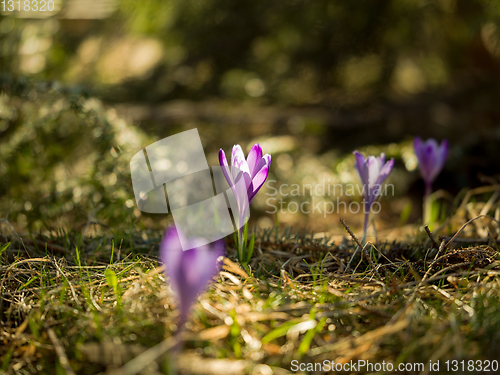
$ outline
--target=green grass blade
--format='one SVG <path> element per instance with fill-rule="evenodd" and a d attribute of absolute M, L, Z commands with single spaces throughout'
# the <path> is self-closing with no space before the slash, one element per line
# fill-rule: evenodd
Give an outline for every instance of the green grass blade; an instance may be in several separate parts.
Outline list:
<path fill-rule="evenodd" d="M 4 252 L 8 249 L 11 243 L 12 242 L 9 242 L 5 244 L 0 248 L 0 265 L 1 263 L 1 257 Z"/>
<path fill-rule="evenodd" d="M 13 346 L 12 348 L 8 350 L 8 351 L 3 359 L 2 364 L 0 368 L 0 371 L 5 372 L 3 371 L 7 371 L 9 365 L 13 354 L 14 348 Z"/>
<path fill-rule="evenodd" d="M 247 251 L 246 262 L 249 263 L 253 254 L 255 241 L 255 233 L 253 233 L 251 237 L 250 242 L 248 246 Z"/>
<path fill-rule="evenodd" d="M 268 334 L 263 337 L 261 341 L 263 344 L 268 343 L 280 337 L 285 336 L 290 328 L 299 323 L 300 323 L 300 321 L 294 320 L 292 321 L 286 322 L 282 324 L 278 327 L 269 332 Z"/>
<path fill-rule="evenodd" d="M 306 354 L 309 349 L 312 342 L 316 334 L 321 332 L 323 328 L 326 323 L 326 319 L 324 316 L 320 321 L 315 328 L 310 328 L 312 329 L 308 330 L 299 346 L 298 351 L 299 356 L 301 357 Z"/>
<path fill-rule="evenodd" d="M 113 291 L 115 295 L 117 301 L 117 305 L 120 310 L 121 308 L 121 292 L 120 288 L 116 274 L 112 269 L 109 268 L 105 270 L 105 272 L 106 280 L 108 285 Z"/>

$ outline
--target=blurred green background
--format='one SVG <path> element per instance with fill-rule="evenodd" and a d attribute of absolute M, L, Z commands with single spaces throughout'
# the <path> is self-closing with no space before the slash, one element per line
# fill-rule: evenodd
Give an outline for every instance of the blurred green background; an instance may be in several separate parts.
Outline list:
<path fill-rule="evenodd" d="M 93 224 L 96 231 L 111 227 L 162 228 L 167 218 L 142 214 L 135 208 L 128 164 L 133 154 L 154 141 L 190 128 L 198 128 L 210 164 L 217 165 L 217 151 L 221 147 L 228 151 L 237 142 L 247 149 L 257 141 L 274 157 L 270 179 L 277 181 L 275 185 L 298 183 L 357 183 L 352 154 L 355 148 L 367 153 L 384 153 L 396 159 L 396 167 L 389 182 L 395 185 L 395 197 L 383 200 L 382 228 L 418 221 L 423 190 L 410 144 L 413 136 L 448 138 L 451 145 L 449 161 L 435 186 L 456 195 L 461 189 L 493 181 L 500 170 L 500 1 L 483 0 L 438 0 L 306 1 L 152 0 L 145 2 L 126 0 L 53 0 L 46 5 L 53 11 L 10 11 L 0 6 L 0 215 L 18 229 L 52 234 L 69 226 L 79 231 Z M 264 187 L 254 202 L 252 219 L 262 228 L 278 223 L 307 226 L 320 231 L 342 231 L 335 216 L 268 213 L 269 188 Z M 362 215 L 346 215 L 356 227 L 361 224 Z M 287 202 L 308 200 L 308 196 L 287 197 Z M 4 220 L 0 225 L 11 228 Z"/>

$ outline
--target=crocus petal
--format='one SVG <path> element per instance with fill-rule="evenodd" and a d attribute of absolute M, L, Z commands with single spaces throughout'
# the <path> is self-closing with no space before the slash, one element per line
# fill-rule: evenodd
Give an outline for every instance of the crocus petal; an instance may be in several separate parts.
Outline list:
<path fill-rule="evenodd" d="M 235 167 L 246 173 L 250 174 L 250 171 L 242 149 L 240 145 L 234 145 L 232 150 L 231 165 L 233 167 Z"/>
<path fill-rule="evenodd" d="M 385 153 L 381 153 L 381 155 L 377 158 L 379 162 L 379 166 L 380 168 L 378 169 L 381 169 L 385 162 Z"/>
<path fill-rule="evenodd" d="M 186 277 L 189 286 L 196 296 L 204 291 L 208 283 L 217 274 L 218 270 L 217 258 L 224 254 L 219 250 L 224 248 L 224 244 L 223 240 L 219 240 L 209 245 L 205 245 L 193 248 L 184 252 L 185 259 L 184 266 L 184 270 Z"/>
<path fill-rule="evenodd" d="M 434 139 L 430 139 L 423 143 L 421 151 L 421 159 L 419 162 L 420 169 L 422 173 L 423 177 L 428 183 L 432 183 L 435 178 L 439 172 L 436 168 L 437 161 L 437 157 L 439 146 Z"/>
<path fill-rule="evenodd" d="M 217 241 L 210 245 L 199 245 L 204 242 L 199 239 L 188 239 L 190 250 L 183 251 L 181 244 L 180 237 L 184 235 L 173 227 L 167 229 L 161 242 L 160 247 L 160 258 L 166 269 L 166 275 L 170 282 L 170 284 L 178 299 L 181 318 L 181 325 L 185 322 L 192 304 L 196 301 L 197 296 L 204 291 L 211 279 L 216 275 L 220 268 L 217 262 L 217 258 L 224 254 L 224 242 L 221 240 Z"/>
<path fill-rule="evenodd" d="M 182 252 L 182 246 L 176 229 L 173 227 L 168 229 L 167 229 L 161 241 L 160 246 L 160 250 L 159 254 L 161 261 L 166 267 L 166 274 L 171 280 L 172 290 L 179 290 L 178 279 L 178 269 L 177 265 L 181 264 Z"/>
<path fill-rule="evenodd" d="M 234 164 L 236 159 L 244 159 L 244 156 L 243 151 L 240 145 L 234 145 L 232 149 L 231 156 L 231 165 L 233 165 Z"/>
<path fill-rule="evenodd" d="M 432 164 L 434 156 L 434 152 L 431 147 L 424 143 L 420 151 L 419 167 L 421 174 L 425 181 L 429 180 L 432 173 Z"/>
<path fill-rule="evenodd" d="M 392 170 L 394 166 L 394 160 L 392 157 L 390 160 L 386 162 L 380 170 L 379 173 L 379 175 L 376 182 L 379 185 L 381 185 L 385 180 L 388 176 Z"/>
<path fill-rule="evenodd" d="M 356 161 L 355 168 L 362 183 L 364 184 L 367 179 L 367 176 L 365 172 L 365 159 L 363 155 L 357 151 L 354 151 L 354 153 Z"/>
<path fill-rule="evenodd" d="M 248 198 L 250 202 L 260 189 L 267 178 L 272 159 L 269 154 L 265 154 L 261 160 L 261 167 L 256 173 L 252 180 L 252 182 L 248 189 Z"/>
<path fill-rule="evenodd" d="M 266 166 L 269 168 L 271 164 L 271 157 L 269 154 L 265 154 L 257 165 L 254 175 L 259 171 L 265 166 Z"/>
<path fill-rule="evenodd" d="M 181 322 L 186 321 L 192 306 L 196 301 L 197 297 L 205 288 L 207 282 L 197 275 L 192 270 L 190 273 L 190 268 L 192 268 L 192 264 L 197 264 L 200 260 L 200 258 L 198 249 L 191 249 L 183 252 L 182 257 L 182 261 L 179 267 L 178 283 L 179 283 L 178 289 L 175 291 L 179 302 L 179 306 L 181 314 Z M 211 266 L 207 264 L 207 268 Z"/>
<path fill-rule="evenodd" d="M 260 145 L 258 144 L 254 144 L 251 149 L 249 153 L 247 158 L 247 162 L 250 174 L 253 177 L 259 171 L 260 167 L 257 169 L 262 160 L 262 150 Z"/>
<path fill-rule="evenodd" d="M 226 156 L 225 157 L 225 153 L 221 148 L 219 151 L 219 163 L 220 165 L 225 178 L 229 185 L 232 186 L 234 182 L 232 178 L 232 174 L 229 168 Z"/>
<path fill-rule="evenodd" d="M 219 155 L 219 163 L 221 167 L 224 166 L 226 166 L 227 168 L 228 164 L 227 159 L 224 151 L 222 150 L 224 149 L 220 149 L 219 152 L 218 157 Z"/>
<path fill-rule="evenodd" d="M 244 179 L 245 183 L 245 186 L 247 190 L 251 185 L 252 183 L 252 176 L 251 178 L 250 174 L 243 172 L 242 175 Z"/>
<path fill-rule="evenodd" d="M 269 168 L 271 165 L 271 163 L 272 159 L 270 154 L 265 154 L 263 157 L 264 161 L 265 159 L 265 163 Z"/>
<path fill-rule="evenodd" d="M 248 188 L 243 179 L 235 184 L 233 191 L 236 201 L 238 213 L 238 222 L 236 222 L 237 227 L 240 229 L 245 222 L 249 212 L 249 204 L 250 202 L 248 196 Z M 236 214 L 237 213 L 233 212 L 233 216 L 235 216 L 236 221 Z M 250 176 L 247 174 L 241 174 L 244 176 Z"/>
<path fill-rule="evenodd" d="M 365 164 L 367 180 L 364 182 L 370 187 L 372 187 L 376 182 L 379 174 L 380 168 L 380 162 L 377 158 L 373 156 L 369 156 L 366 160 Z"/>
<path fill-rule="evenodd" d="M 442 141 L 439 150 L 439 158 L 438 156 L 439 162 L 439 169 L 438 173 L 441 171 L 444 166 L 445 163 L 448 155 L 449 145 L 448 146 L 448 142 L 446 139 Z"/>
<path fill-rule="evenodd" d="M 252 191 L 249 192 L 249 201 L 252 199 L 262 186 L 264 183 L 268 175 L 269 171 L 269 167 L 265 166 L 256 174 L 252 181 L 251 188 Z"/>

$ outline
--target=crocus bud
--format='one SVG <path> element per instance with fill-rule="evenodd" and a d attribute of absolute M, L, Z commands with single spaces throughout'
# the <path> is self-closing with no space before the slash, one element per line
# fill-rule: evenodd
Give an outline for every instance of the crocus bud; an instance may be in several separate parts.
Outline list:
<path fill-rule="evenodd" d="M 424 142 L 417 136 L 414 140 L 414 151 L 417 157 L 420 171 L 425 183 L 426 191 L 426 195 L 430 195 L 433 182 L 442 169 L 446 160 L 448 153 L 448 144 L 447 140 L 443 140 L 440 146 L 436 140 L 431 138 Z"/>
<path fill-rule="evenodd" d="M 176 294 L 179 302 L 180 316 L 180 327 L 186 322 L 191 307 L 196 300 L 197 296 L 205 290 L 209 283 L 220 270 L 220 263 L 217 259 L 225 254 L 225 244 L 223 240 L 219 240 L 209 244 L 199 245 L 200 243 L 206 242 L 199 239 L 187 239 L 189 250 L 183 251 L 181 244 L 180 237 L 184 235 L 174 227 L 171 227 L 166 230 L 160 245 L 160 260 L 165 265 L 166 271 L 166 275 L 170 281 L 170 285 L 172 289 Z"/>
<path fill-rule="evenodd" d="M 385 163 L 385 156 L 382 152 L 381 157 L 369 156 L 365 158 L 362 154 L 357 151 L 354 151 L 356 159 L 355 167 L 363 185 L 365 218 L 364 229 L 365 235 L 368 225 L 369 213 L 373 204 L 380 194 L 381 185 L 390 173 L 394 165 L 394 160 L 391 159 Z"/>

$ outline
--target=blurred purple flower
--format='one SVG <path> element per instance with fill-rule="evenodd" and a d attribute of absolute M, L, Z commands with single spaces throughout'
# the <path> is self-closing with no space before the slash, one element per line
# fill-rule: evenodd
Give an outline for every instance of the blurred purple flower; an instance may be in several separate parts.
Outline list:
<path fill-rule="evenodd" d="M 213 277 L 217 275 L 220 268 L 220 263 L 216 260 L 225 254 L 225 242 L 221 239 L 210 244 L 200 245 L 198 244 L 203 241 L 199 239 L 188 239 L 189 250 L 183 251 L 181 244 L 180 237 L 184 235 L 174 227 L 171 227 L 166 229 L 160 245 L 160 257 L 161 263 L 165 265 L 166 276 L 170 279 L 170 285 L 176 294 L 179 302 L 180 314 L 180 327 L 186 322 L 190 309 L 199 294 L 203 292 Z"/>
<path fill-rule="evenodd" d="M 441 171 L 448 155 L 448 144 L 447 140 L 443 140 L 440 146 L 436 140 L 431 138 L 424 142 L 417 136 L 414 140 L 414 151 L 417 157 L 420 171 L 425 183 L 426 195 L 427 197 L 431 192 L 431 187 L 434 180 Z"/>
<path fill-rule="evenodd" d="M 358 151 L 354 151 L 356 161 L 355 166 L 360 179 L 363 185 L 364 199 L 364 210 L 365 214 L 364 231 L 365 235 L 367 229 L 370 210 L 373 204 L 380 194 L 381 186 L 384 181 L 390 173 L 394 165 L 394 159 L 385 162 L 385 156 L 382 152 L 381 157 L 369 156 L 366 158 L 360 153 Z"/>

